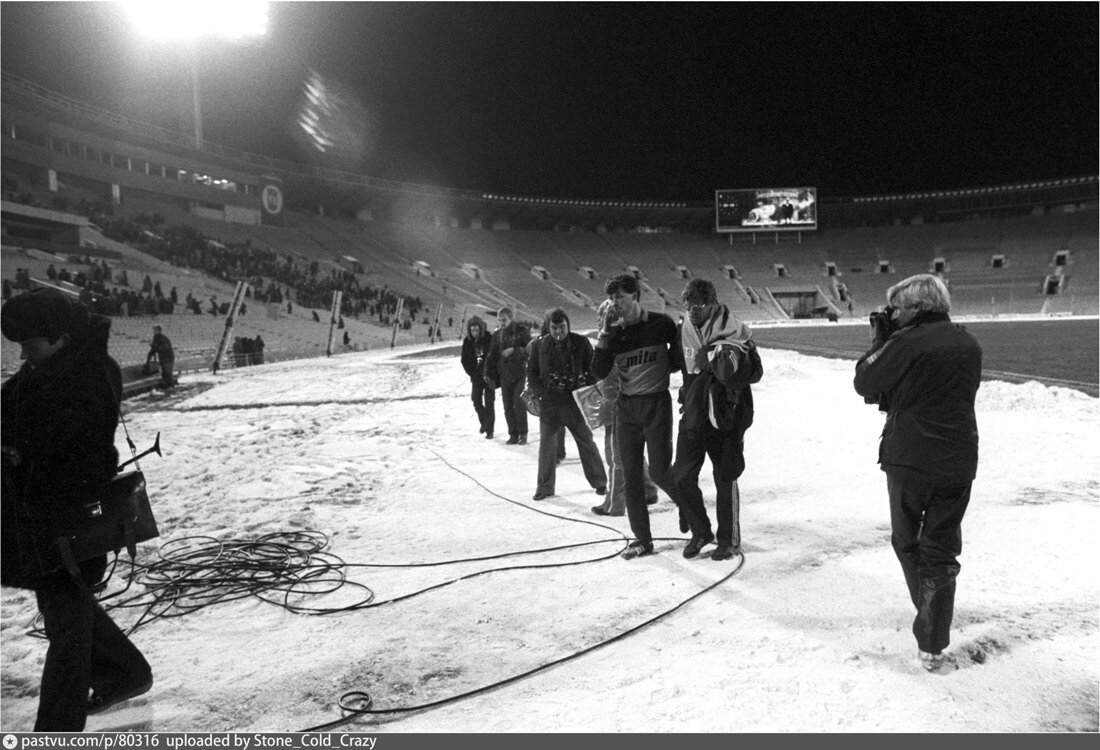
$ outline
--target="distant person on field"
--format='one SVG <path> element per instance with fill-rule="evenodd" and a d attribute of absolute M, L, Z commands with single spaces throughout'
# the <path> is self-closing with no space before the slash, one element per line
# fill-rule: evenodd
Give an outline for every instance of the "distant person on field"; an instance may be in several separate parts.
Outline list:
<path fill-rule="evenodd" d="M 147 357 L 146 366 L 155 358 L 159 363 L 161 375 L 161 387 L 166 388 L 172 387 L 177 384 L 174 375 L 174 353 L 172 345 L 167 336 L 163 334 L 161 325 L 153 325 L 154 334 Z"/>
<path fill-rule="evenodd" d="M 943 653 L 949 642 L 961 548 L 961 523 L 967 508 L 978 461 L 978 433 L 974 406 L 982 370 L 982 350 L 973 336 L 949 319 L 950 295 L 943 281 L 931 274 L 919 274 L 906 279 L 887 290 L 888 307 L 872 316 L 872 345 L 856 364 L 855 391 L 887 414 L 879 448 L 879 462 L 886 475 L 892 527 L 892 544 L 902 568 L 916 615 L 912 629 L 918 644 L 920 662 L 929 673 L 953 670 L 954 658 Z"/>
<path fill-rule="evenodd" d="M 83 518 L 91 492 L 117 474 L 118 453 L 115 446 L 122 381 L 119 365 L 107 354 L 111 319 L 90 312 L 55 289 L 41 289 L 11 299 L 0 310 L 3 336 L 19 344 L 24 365 L 0 388 L 3 469 L 0 579 L 4 585 L 33 590 L 48 643 L 39 690 L 35 732 L 79 732 L 85 729 L 87 715 L 150 690 L 154 679 L 146 659 L 101 607 L 91 590 L 102 578 L 108 566 L 106 554 L 78 563 L 71 574 L 50 542 L 71 533 L 73 520 Z"/>
<path fill-rule="evenodd" d="M 607 490 L 607 478 L 602 459 L 592 437 L 592 433 L 572 395 L 573 390 L 594 382 L 589 373 L 594 350 L 588 338 L 570 331 L 570 320 L 563 309 L 555 308 L 546 315 L 548 334 L 539 338 L 527 363 L 527 385 L 532 394 L 540 403 L 540 443 L 536 492 L 532 499 L 541 500 L 554 495 L 559 436 L 563 427 L 568 430 L 576 442 L 585 478 L 598 495 L 605 495 Z"/>
<path fill-rule="evenodd" d="M 666 315 L 645 310 L 641 305 L 637 279 L 631 273 L 610 278 L 605 284 L 605 293 L 613 303 L 599 332 L 591 370 L 597 379 L 605 379 L 614 368 L 621 380 L 615 420 L 616 446 L 623 468 L 626 490 L 626 509 L 634 539 L 622 554 L 626 560 L 654 553 L 643 476 L 644 457 L 648 451 L 651 477 L 674 501 L 678 501 L 671 475 L 673 414 L 669 389 L 671 372 L 682 367 L 682 354 L 678 346 L 676 324 Z M 690 519 L 693 534 L 705 532 L 698 519 Z"/>
<path fill-rule="evenodd" d="M 485 374 L 485 363 L 488 356 L 492 338 L 482 318 L 476 315 L 471 317 L 467 323 L 467 335 L 463 338 L 460 361 L 471 382 L 471 398 L 479 423 L 479 433 L 484 434 L 486 439 L 493 439 L 495 423 L 495 389 L 487 382 Z"/>
<path fill-rule="evenodd" d="M 526 445 L 528 430 L 527 412 L 521 398 L 526 376 L 527 345 L 530 339 L 530 333 L 527 327 L 515 321 L 512 309 L 505 306 L 498 311 L 499 328 L 493 334 L 490 350 L 486 362 L 486 376 L 491 387 L 500 387 L 502 404 L 509 433 L 508 445 Z"/>
<path fill-rule="evenodd" d="M 699 483 L 699 475 L 705 458 L 709 457 L 716 491 L 717 547 L 712 556 L 712 560 L 727 560 L 740 553 L 741 539 L 739 519 L 740 496 L 737 481 L 745 467 L 743 438 L 754 417 L 751 384 L 759 381 L 762 375 L 761 361 L 750 331 L 726 305 L 719 303 L 714 285 L 708 280 L 693 277 L 681 294 L 689 315 L 681 325 L 679 339 L 683 355 L 683 385 L 680 391 L 681 414 L 672 473 L 683 508 L 689 509 L 702 521 L 703 535 L 695 534 L 682 553 L 687 559 L 697 556 L 702 548 L 714 539 Z"/>

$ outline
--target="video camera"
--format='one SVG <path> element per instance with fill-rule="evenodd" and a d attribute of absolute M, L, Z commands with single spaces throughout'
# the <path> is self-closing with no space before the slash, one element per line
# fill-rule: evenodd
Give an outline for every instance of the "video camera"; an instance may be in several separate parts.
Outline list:
<path fill-rule="evenodd" d="M 898 326 L 893 316 L 897 309 L 894 306 L 886 305 L 881 312 L 874 312 L 870 313 L 869 318 L 870 324 L 873 330 L 874 338 L 886 339 L 897 330 Z"/>

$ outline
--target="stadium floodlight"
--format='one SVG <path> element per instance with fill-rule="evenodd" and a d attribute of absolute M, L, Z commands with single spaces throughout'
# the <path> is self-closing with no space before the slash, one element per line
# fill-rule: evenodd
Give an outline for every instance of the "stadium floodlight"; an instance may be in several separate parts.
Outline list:
<path fill-rule="evenodd" d="M 202 150 L 203 142 L 201 104 L 197 42 L 201 38 L 214 37 L 236 40 L 266 35 L 269 3 L 252 0 L 193 0 L 189 2 L 176 2 L 141 0 L 126 0 L 122 5 L 138 33 L 157 40 L 185 40 L 190 47 L 195 136 L 196 147 Z"/>
<path fill-rule="evenodd" d="M 207 0 L 194 0 L 190 2 L 170 2 L 143 0 L 136 0 L 122 3 L 139 33 L 157 39 L 180 39 L 191 40 L 209 36 L 236 39 L 254 36 L 261 36 L 266 33 L 269 3 L 250 0 L 222 0 L 218 3 Z"/>

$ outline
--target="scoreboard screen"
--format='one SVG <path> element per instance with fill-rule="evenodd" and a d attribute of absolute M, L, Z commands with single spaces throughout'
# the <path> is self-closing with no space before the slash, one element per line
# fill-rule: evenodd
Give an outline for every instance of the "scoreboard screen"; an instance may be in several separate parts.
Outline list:
<path fill-rule="evenodd" d="M 816 188 L 808 187 L 793 188 L 716 190 L 716 231 L 721 232 L 743 232 L 804 231 L 817 229 L 817 211 Z"/>

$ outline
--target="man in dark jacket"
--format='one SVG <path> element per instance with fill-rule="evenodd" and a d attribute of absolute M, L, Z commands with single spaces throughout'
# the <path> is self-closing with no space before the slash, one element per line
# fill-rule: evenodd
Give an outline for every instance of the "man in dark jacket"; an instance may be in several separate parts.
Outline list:
<path fill-rule="evenodd" d="M 685 287 L 682 297 L 688 310 L 688 317 L 681 326 L 679 340 L 683 355 L 683 386 L 680 393 L 681 411 L 675 461 L 672 471 L 681 504 L 700 518 L 704 532 L 694 535 L 682 553 L 687 559 L 697 556 L 704 545 L 714 540 L 698 480 L 704 458 L 709 456 L 716 490 L 717 548 L 712 555 L 712 560 L 727 560 L 740 552 L 739 493 L 737 482 L 745 467 L 743 438 L 754 417 L 751 384 L 759 381 L 762 375 L 760 359 L 748 328 L 736 318 L 727 306 L 719 303 L 713 283 L 704 279 L 691 279 Z"/>
<path fill-rule="evenodd" d="M 83 731 L 88 713 L 149 690 L 152 683 L 151 669 L 142 655 L 97 603 L 89 588 L 101 579 L 108 563 L 104 555 L 79 564 L 79 581 L 63 567 L 55 570 L 49 543 L 79 523 L 88 494 L 116 474 L 118 457 L 113 438 L 119 419 L 121 376 L 119 366 L 107 353 L 110 318 L 89 315 L 86 308 L 53 289 L 42 289 L 11 299 L 0 310 L 3 336 L 21 345 L 25 365 L 2 386 L 3 520 L 3 583 L 34 589 L 49 645 L 45 659 L 35 731 Z"/>
<path fill-rule="evenodd" d="M 948 646 L 961 548 L 961 522 L 967 507 L 978 462 L 978 435 L 974 406 L 981 375 L 982 351 L 974 337 L 949 320 L 950 298 L 946 285 L 936 276 L 920 273 L 893 286 L 887 291 L 888 308 L 872 316 L 873 340 L 870 350 L 856 363 L 855 391 L 887 413 L 879 451 L 879 463 L 886 474 L 891 511 L 892 543 L 902 567 L 916 615 L 913 626 L 922 665 L 932 673 L 952 668 L 953 660 L 942 652 Z"/>
<path fill-rule="evenodd" d="M 492 439 L 495 425 L 495 390 L 486 382 L 485 371 L 485 361 L 488 356 L 492 337 L 482 319 L 476 315 L 471 317 L 467 324 L 467 333 L 462 342 L 461 355 L 461 363 L 471 382 L 471 397 L 479 423 L 479 432 L 484 434 L 486 439 Z"/>
<path fill-rule="evenodd" d="M 589 372 L 594 350 L 588 338 L 571 332 L 569 318 L 563 309 L 555 308 L 548 313 L 546 319 L 548 334 L 537 339 L 527 365 L 527 386 L 540 403 L 540 440 L 537 485 L 533 500 L 541 500 L 554 495 L 559 435 L 563 426 L 575 439 L 586 479 L 598 495 L 607 492 L 607 478 L 602 459 L 592 437 L 592 433 L 572 395 L 574 389 L 594 382 Z"/>
<path fill-rule="evenodd" d="M 499 329 L 494 332 L 486 365 L 487 382 L 492 387 L 500 386 L 502 403 L 509 434 L 508 445 L 526 445 L 528 431 L 527 412 L 521 398 L 526 376 L 527 345 L 530 340 L 530 333 L 527 327 L 515 321 L 513 310 L 504 306 L 498 313 Z"/>
<path fill-rule="evenodd" d="M 161 325 L 153 325 L 154 334 L 151 343 L 150 349 L 147 355 L 147 366 L 155 357 L 159 363 L 161 374 L 161 384 L 163 388 L 172 388 L 176 383 L 174 372 L 174 351 L 171 343 L 167 336 L 163 334 Z M 236 365 L 241 366 L 239 358 Z"/>
<path fill-rule="evenodd" d="M 647 311 L 641 305 L 637 279 L 631 273 L 610 278 L 605 284 L 605 293 L 614 304 L 602 323 L 593 357 L 592 372 L 596 379 L 604 379 L 615 369 L 620 379 L 620 390 L 616 405 L 614 430 L 617 449 L 623 468 L 628 520 L 635 538 L 623 553 L 623 559 L 632 559 L 654 553 L 643 474 L 645 456 L 648 451 L 651 480 L 679 504 L 671 473 L 673 413 L 669 389 L 671 372 L 682 367 L 682 353 L 677 343 L 676 324 L 666 315 Z M 705 534 L 702 520 L 680 507 L 694 534 Z"/>

